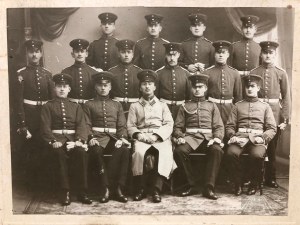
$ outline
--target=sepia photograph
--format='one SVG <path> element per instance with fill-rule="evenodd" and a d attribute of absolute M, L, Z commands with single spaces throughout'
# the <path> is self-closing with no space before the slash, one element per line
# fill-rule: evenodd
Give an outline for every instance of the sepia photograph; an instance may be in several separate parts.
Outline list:
<path fill-rule="evenodd" d="M 5 7 L 6 24 L 7 70 L 7 143 L 3 160 L 2 175 L 6 174 L 2 187 L 9 193 L 5 202 L 11 202 L 9 219 L 21 216 L 33 216 L 35 223 L 57 224 L 35 216 L 48 216 L 61 219 L 64 214 L 67 223 L 85 222 L 94 216 L 104 219 L 106 224 L 147 224 L 139 216 L 157 220 L 154 224 L 168 222 L 162 216 L 170 216 L 173 223 L 196 224 L 198 216 L 257 216 L 261 218 L 272 218 L 265 224 L 273 224 L 277 217 L 279 224 L 297 224 L 279 221 L 291 217 L 291 190 L 295 191 L 291 170 L 297 168 L 297 164 L 292 165 L 293 151 L 292 125 L 296 123 L 292 116 L 297 106 L 293 104 L 295 73 L 295 38 L 296 9 L 291 4 L 284 7 L 244 7 L 215 5 L 211 7 L 181 3 L 179 7 L 147 5 L 118 6 L 104 5 L 73 7 L 31 6 Z M 243 224 L 262 224 L 246 219 Z M 216 224 L 234 224 L 229 219 Z"/>

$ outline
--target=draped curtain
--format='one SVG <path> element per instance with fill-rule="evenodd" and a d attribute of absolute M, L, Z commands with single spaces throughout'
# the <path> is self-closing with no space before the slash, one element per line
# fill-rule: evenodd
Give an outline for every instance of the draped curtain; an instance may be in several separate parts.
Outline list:
<path fill-rule="evenodd" d="M 33 32 L 33 36 L 37 37 L 42 38 L 47 41 L 51 41 L 59 37 L 63 32 L 69 18 L 73 13 L 79 9 L 80 8 L 34 8 L 32 9 L 31 10 L 31 24 Z"/>

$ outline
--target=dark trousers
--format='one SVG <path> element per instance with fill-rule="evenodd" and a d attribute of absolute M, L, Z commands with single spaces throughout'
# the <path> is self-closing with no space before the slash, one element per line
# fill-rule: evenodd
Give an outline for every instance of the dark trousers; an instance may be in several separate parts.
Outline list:
<path fill-rule="evenodd" d="M 276 152 L 278 141 L 280 137 L 281 130 L 278 128 L 277 127 L 277 132 L 274 138 L 270 141 L 268 145 L 267 152 L 268 160 L 269 160 L 266 164 L 266 171 L 265 176 L 266 180 L 276 180 Z"/>
<path fill-rule="evenodd" d="M 119 148 L 114 148 L 115 141 L 110 141 L 106 147 L 104 148 L 100 146 L 96 146 L 90 147 L 89 152 L 89 161 L 92 167 L 92 169 L 96 169 L 96 174 L 98 174 L 102 185 L 105 187 L 109 187 L 114 188 L 118 186 L 125 186 L 126 183 L 128 170 L 130 153 L 128 148 L 123 146 Z M 103 157 L 104 154 L 111 154 L 112 156 L 107 165 L 105 165 Z"/>
<path fill-rule="evenodd" d="M 49 150 L 53 153 L 54 166 L 55 170 L 60 182 L 61 189 L 68 190 L 70 189 L 70 177 L 74 181 L 75 187 L 73 187 L 82 191 L 87 191 L 87 166 L 88 154 L 84 149 L 80 147 L 76 147 L 68 151 L 67 151 L 65 146 L 61 147 L 56 149 L 53 148 Z"/>
<path fill-rule="evenodd" d="M 143 171 L 144 171 L 143 175 L 133 177 L 133 183 L 135 190 L 136 191 L 137 191 L 142 188 L 143 189 L 148 189 L 152 191 L 156 189 L 161 192 L 165 178 L 158 173 L 158 152 L 154 147 L 150 147 L 152 148 L 148 149 L 144 157 L 144 166 Z M 154 168 L 149 171 L 148 172 L 145 166 L 146 159 L 149 155 L 153 155 L 155 159 Z M 150 186 L 148 185 L 150 182 Z"/>
<path fill-rule="evenodd" d="M 214 144 L 208 147 L 207 146 L 207 142 L 206 140 L 194 151 L 193 150 L 188 143 L 176 146 L 175 150 L 174 151 L 174 158 L 179 170 L 184 170 L 187 180 L 190 186 L 194 186 L 196 182 L 195 176 L 194 176 L 191 164 L 190 153 L 192 152 L 202 152 L 207 154 L 207 159 L 205 175 L 205 185 L 208 186 L 208 185 L 214 188 L 216 179 L 219 171 L 220 164 L 222 159 L 223 151 L 219 145 L 218 144 Z"/>
<path fill-rule="evenodd" d="M 251 182 L 256 183 L 256 184 L 261 181 L 261 173 L 264 161 L 264 157 L 266 150 L 264 146 L 256 145 L 255 145 L 251 143 L 247 143 L 242 149 L 240 146 L 233 144 L 229 145 L 228 148 L 227 153 L 227 157 L 229 165 L 230 173 L 235 184 L 241 185 L 241 181 L 242 171 L 240 161 L 240 155 L 245 152 L 249 154 L 249 166 L 247 167 L 248 171 L 248 175 Z"/>

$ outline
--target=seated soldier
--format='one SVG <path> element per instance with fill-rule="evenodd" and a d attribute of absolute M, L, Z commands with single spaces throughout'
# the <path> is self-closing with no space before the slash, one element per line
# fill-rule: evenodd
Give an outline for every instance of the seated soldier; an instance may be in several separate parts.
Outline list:
<path fill-rule="evenodd" d="M 235 184 L 235 195 L 239 196 L 242 192 L 241 187 L 241 167 L 239 159 L 240 155 L 244 152 L 249 153 L 251 162 L 250 163 L 251 171 L 249 171 L 250 180 L 251 182 L 248 189 L 247 194 L 252 195 L 256 193 L 258 183 L 262 181 L 262 177 L 261 173 L 267 146 L 268 144 L 276 134 L 276 123 L 273 115 L 272 110 L 268 104 L 260 101 L 257 96 L 261 86 L 260 87 L 261 77 L 258 75 L 251 74 L 243 77 L 245 88 L 246 97 L 234 106 L 225 127 L 226 135 L 229 140 L 228 145 L 227 156 L 229 161 L 230 171 Z"/>
<path fill-rule="evenodd" d="M 93 202 L 86 196 L 87 184 L 87 146 L 85 143 L 87 139 L 87 133 L 83 110 L 79 104 L 70 101 L 67 97 L 71 89 L 72 78 L 70 75 L 61 73 L 53 76 L 53 80 L 55 84 L 55 89 L 56 98 L 46 103 L 43 107 L 41 113 L 41 136 L 45 142 L 49 143 L 51 152 L 53 155 L 54 162 L 53 162 L 55 170 L 59 173 L 60 187 L 62 190 L 62 205 L 70 205 L 70 195 L 69 197 L 70 184 L 69 173 L 74 178 L 74 182 L 79 190 L 78 200 L 85 204 L 90 204 Z"/>
<path fill-rule="evenodd" d="M 173 161 L 172 144 L 170 138 L 173 128 L 173 119 L 167 104 L 159 101 L 159 99 L 153 94 L 156 88 L 155 83 L 157 79 L 157 73 L 151 70 L 143 70 L 137 74 L 140 84 L 140 89 L 142 96 L 139 101 L 131 104 L 129 111 L 127 124 L 129 136 L 134 139 L 134 152 L 132 156 L 132 170 L 134 178 L 135 186 L 137 190 L 134 200 L 139 201 L 145 197 L 146 177 L 145 179 L 146 172 L 144 166 L 145 159 L 148 159 L 147 156 L 151 151 L 156 155 L 156 162 L 151 174 L 153 176 L 152 189 L 152 199 L 154 203 L 161 202 L 160 193 L 162 189 L 164 178 L 169 178 L 174 167 L 176 167 L 174 160 Z"/>
<path fill-rule="evenodd" d="M 224 126 L 218 108 L 215 103 L 207 101 L 205 98 L 205 94 L 207 90 L 208 75 L 193 75 L 188 78 L 190 79 L 192 84 L 192 91 L 193 95 L 192 100 L 187 102 L 180 107 L 175 122 L 173 135 L 175 138 L 174 140 L 177 145 L 174 151 L 174 158 L 180 170 L 184 170 L 189 185 L 187 189 L 180 193 L 180 196 L 187 196 L 196 193 L 195 184 L 197 183 L 193 173 L 189 154 L 192 152 L 204 152 L 208 155 L 205 176 L 205 186 L 203 192 L 203 196 L 215 200 L 218 198 L 214 192 L 215 182 L 219 169 L 223 153 L 222 149 L 223 145 L 222 141 L 224 134 Z"/>
<path fill-rule="evenodd" d="M 131 144 L 124 138 L 127 138 L 126 121 L 121 103 L 112 100 L 109 96 L 110 91 L 112 87 L 111 83 L 113 75 L 109 72 L 100 72 L 92 76 L 93 81 L 96 94 L 96 99 L 86 102 L 83 108 L 86 116 L 86 121 L 88 126 L 89 140 L 89 150 L 90 162 L 96 166 L 98 176 L 103 186 L 100 201 L 102 203 L 108 202 L 110 197 L 110 190 L 115 192 L 116 200 L 122 202 L 126 202 L 128 201 L 127 197 L 123 195 L 122 189 L 125 185 L 126 181 L 129 162 L 129 149 L 125 146 Z M 109 164 L 105 167 L 103 160 L 103 154 L 108 154 L 106 153 L 112 154 L 112 158 L 110 159 Z"/>

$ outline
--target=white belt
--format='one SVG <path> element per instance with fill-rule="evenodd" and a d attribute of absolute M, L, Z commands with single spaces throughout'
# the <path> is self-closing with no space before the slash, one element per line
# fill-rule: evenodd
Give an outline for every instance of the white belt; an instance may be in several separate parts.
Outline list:
<path fill-rule="evenodd" d="M 92 127 L 92 130 L 95 131 L 106 133 L 116 133 L 116 129 L 114 128 L 104 128 L 96 127 Z"/>
<path fill-rule="evenodd" d="M 240 75 L 246 75 L 250 74 L 250 71 L 238 71 Z"/>
<path fill-rule="evenodd" d="M 52 130 L 52 133 L 61 134 L 74 134 L 75 132 L 75 130 Z"/>
<path fill-rule="evenodd" d="M 139 130 L 145 133 L 154 133 L 158 131 L 158 129 L 154 128 L 143 128 Z"/>
<path fill-rule="evenodd" d="M 205 134 L 212 133 L 212 129 L 207 129 L 193 128 L 186 128 L 186 132 L 191 133 L 200 133 Z"/>
<path fill-rule="evenodd" d="M 70 101 L 77 103 L 82 104 L 90 100 L 93 100 L 91 99 L 87 99 L 89 100 L 83 99 L 79 99 L 69 98 Z"/>
<path fill-rule="evenodd" d="M 239 127 L 238 132 L 245 133 L 261 134 L 263 134 L 263 131 L 261 130 L 252 129 L 248 128 L 240 128 Z"/>
<path fill-rule="evenodd" d="M 139 101 L 139 98 L 129 98 L 125 97 L 125 98 L 118 97 L 114 97 L 114 100 L 121 102 L 129 103 L 127 102 L 131 103 Z"/>
<path fill-rule="evenodd" d="M 273 99 L 263 98 L 259 98 L 259 100 L 267 103 L 278 103 L 279 101 L 279 99 Z"/>
<path fill-rule="evenodd" d="M 210 97 L 209 96 L 208 100 L 215 103 L 226 104 L 232 103 L 232 99 L 225 100 L 223 99 L 217 99 Z"/>
<path fill-rule="evenodd" d="M 43 105 L 47 103 L 49 101 L 35 101 L 24 99 L 24 103 L 26 104 L 35 105 Z"/>
<path fill-rule="evenodd" d="M 174 105 L 182 105 L 185 101 L 186 100 L 177 101 L 167 100 L 163 98 L 160 98 L 160 102 L 161 101 L 167 104 Z"/>

